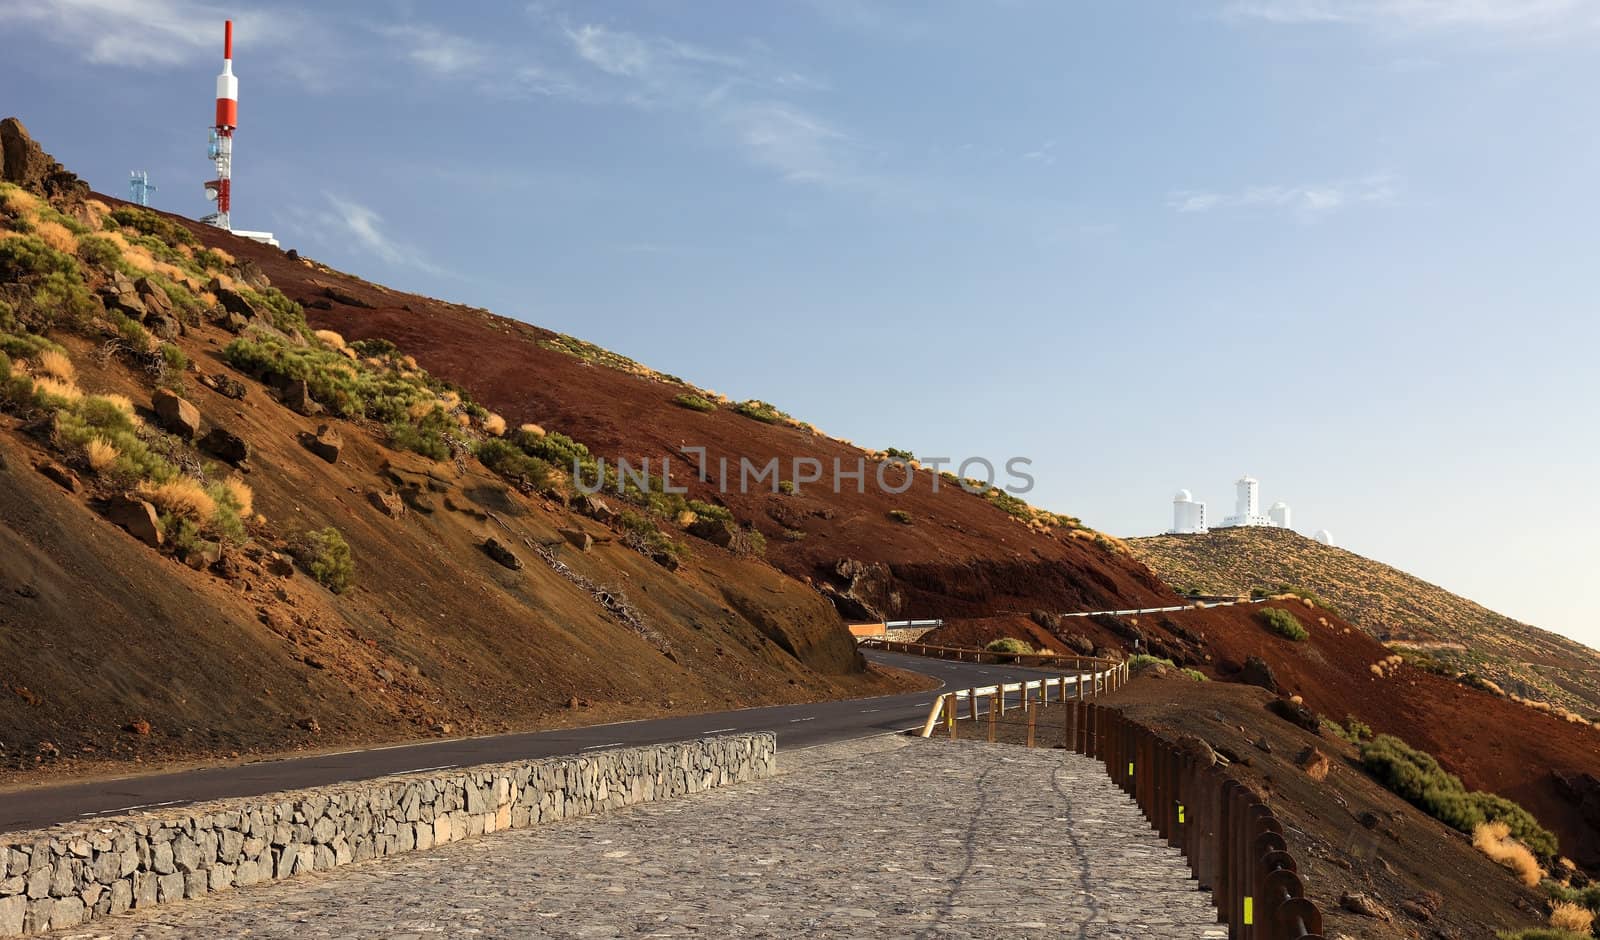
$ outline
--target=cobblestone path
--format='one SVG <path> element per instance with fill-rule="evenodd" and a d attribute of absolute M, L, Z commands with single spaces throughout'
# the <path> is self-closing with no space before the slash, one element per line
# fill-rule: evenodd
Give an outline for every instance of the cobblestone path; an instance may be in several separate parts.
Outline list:
<path fill-rule="evenodd" d="M 393 938 L 828 937 L 832 938 L 1225 937 L 1206 896 L 1197 891 L 1180 856 L 1154 836 L 1132 802 L 1111 784 L 1097 764 L 1064 752 L 962 742 L 883 738 L 779 754 L 781 777 L 599 817 L 516 831 L 133 914 L 58 935 L 79 938 Z"/>

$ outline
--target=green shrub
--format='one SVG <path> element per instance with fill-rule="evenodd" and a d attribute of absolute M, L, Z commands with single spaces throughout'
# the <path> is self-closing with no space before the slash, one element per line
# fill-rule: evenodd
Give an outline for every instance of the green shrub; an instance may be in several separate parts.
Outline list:
<path fill-rule="evenodd" d="M 373 338 L 356 341 L 348 345 L 362 358 L 373 358 L 386 359 L 398 356 L 398 347 L 391 341 L 381 338 Z"/>
<path fill-rule="evenodd" d="M 307 533 L 295 548 L 294 554 L 308 573 L 332 592 L 338 594 L 346 590 L 353 582 L 355 570 L 350 547 L 338 529 L 331 526 L 324 529 Z"/>
<path fill-rule="evenodd" d="M 779 482 L 778 487 L 779 491 L 785 495 L 793 495 L 796 491 L 796 484 L 792 481 L 784 480 Z"/>
<path fill-rule="evenodd" d="M 275 376 L 305 380 L 313 397 L 331 413 L 341 417 L 363 416 L 387 423 L 410 422 L 409 411 L 412 405 L 436 400 L 424 377 L 403 377 L 395 370 L 353 362 L 339 353 L 319 344 L 302 347 L 292 345 L 281 336 L 254 330 L 229 343 L 223 350 L 223 357 L 233 366 L 264 379 Z"/>
<path fill-rule="evenodd" d="M 309 338 L 312 332 L 306 322 L 302 306 L 289 298 L 276 288 L 270 286 L 260 291 L 239 287 L 238 292 L 258 310 L 264 310 L 275 327 L 285 333 L 299 333 Z"/>
<path fill-rule="evenodd" d="M 1541 887 L 1552 900 L 1577 904 L 1600 914 L 1600 884 L 1591 884 L 1584 888 L 1580 889 L 1561 884 L 1550 879 L 1546 879 L 1541 882 Z"/>
<path fill-rule="evenodd" d="M 477 444 L 475 452 L 479 460 L 491 470 L 511 480 L 524 483 L 538 489 L 546 488 L 552 480 L 551 466 L 544 460 L 531 456 L 515 444 L 502 438 L 490 437 Z"/>
<path fill-rule="evenodd" d="M 888 517 L 892 520 L 900 524 L 909 525 L 913 523 L 913 518 L 911 514 L 904 510 L 896 509 L 888 511 Z"/>
<path fill-rule="evenodd" d="M 1002 637 L 989 642 L 985 647 L 985 651 L 1017 655 L 1028 655 L 1034 652 L 1033 648 L 1026 642 L 1012 637 Z"/>
<path fill-rule="evenodd" d="M 1204 673 L 1197 669 L 1185 667 L 1180 670 L 1182 674 L 1191 679 L 1198 682 L 1208 681 L 1209 678 Z"/>
<path fill-rule="evenodd" d="M 434 410 L 415 424 L 402 421 L 392 422 L 388 428 L 390 442 L 395 448 L 414 452 L 439 462 L 451 457 L 451 449 L 444 436 L 445 432 L 459 426 L 447 414 L 439 410 Z"/>
<path fill-rule="evenodd" d="M 159 349 L 159 354 L 166 371 L 173 373 L 184 373 L 188 368 L 190 363 L 186 354 L 177 346 L 171 343 L 162 343 Z"/>
<path fill-rule="evenodd" d="M 132 417 L 105 398 L 89 395 L 57 412 L 57 434 L 63 443 L 72 447 L 82 447 L 98 436 L 118 450 L 117 460 L 102 474 L 118 485 L 129 487 L 144 481 L 163 483 L 178 477 L 178 469 L 164 452 L 183 449 L 170 438 L 136 424 Z"/>
<path fill-rule="evenodd" d="M 912 452 L 892 447 L 885 449 L 884 454 L 888 459 L 903 461 L 908 463 L 915 460 L 915 456 Z"/>
<path fill-rule="evenodd" d="M 1552 858 L 1557 852 L 1556 838 L 1522 807 L 1498 795 L 1480 791 L 1468 791 L 1458 777 L 1445 771 L 1431 755 L 1413 748 L 1394 736 L 1380 735 L 1360 748 L 1361 760 L 1368 771 L 1386 787 L 1436 818 L 1469 836 L 1477 825 L 1487 822 L 1504 822 L 1514 836 L 1540 857 Z"/>
<path fill-rule="evenodd" d="M 778 424 L 791 417 L 769 403 L 757 400 L 748 400 L 732 406 L 732 410 L 736 413 L 760 422 L 768 424 Z"/>
<path fill-rule="evenodd" d="M 629 542 L 646 554 L 664 554 L 676 557 L 682 555 L 683 547 L 661 532 L 655 521 L 643 514 L 629 510 L 622 512 L 618 518 L 619 523 L 629 538 Z"/>
<path fill-rule="evenodd" d="M 716 411 L 717 407 L 715 403 L 699 395 L 690 393 L 682 393 L 675 396 L 672 400 L 674 404 L 693 411 L 705 413 Z"/>
<path fill-rule="evenodd" d="M 170 246 L 182 244 L 193 245 L 199 244 L 197 238 L 187 229 L 147 208 L 135 206 L 120 206 L 111 212 L 110 218 L 123 228 L 130 228 L 142 234 L 153 237 Z"/>
<path fill-rule="evenodd" d="M 1297 642 L 1305 640 L 1309 635 L 1308 631 L 1293 613 L 1279 608 L 1264 608 L 1259 612 L 1259 616 L 1273 632 L 1290 640 Z"/>
<path fill-rule="evenodd" d="M 80 238 L 76 255 L 86 264 L 106 268 L 113 268 L 122 258 L 121 248 L 114 242 L 101 236 L 89 235 Z"/>
<path fill-rule="evenodd" d="M 187 516 L 165 513 L 160 516 L 158 523 L 165 539 L 179 558 L 183 558 L 201 549 L 202 536 L 198 524 Z"/>

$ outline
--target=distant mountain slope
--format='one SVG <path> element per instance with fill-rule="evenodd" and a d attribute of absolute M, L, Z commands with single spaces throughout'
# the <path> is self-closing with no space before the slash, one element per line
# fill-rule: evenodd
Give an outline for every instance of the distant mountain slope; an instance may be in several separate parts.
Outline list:
<path fill-rule="evenodd" d="M 1600 652 L 1561 636 L 1509 618 L 1398 569 L 1339 548 L 1330 548 L 1288 530 L 1265 528 L 1233 528 L 1213 531 L 1205 535 L 1168 535 L 1128 540 L 1133 552 L 1177 590 L 1198 588 L 1205 592 L 1242 593 L 1285 584 L 1308 589 L 1326 598 L 1352 623 L 1394 646 L 1416 648 L 1455 668 L 1488 677 L 1509 692 L 1566 706 L 1592 719 L 1600 716 Z"/>

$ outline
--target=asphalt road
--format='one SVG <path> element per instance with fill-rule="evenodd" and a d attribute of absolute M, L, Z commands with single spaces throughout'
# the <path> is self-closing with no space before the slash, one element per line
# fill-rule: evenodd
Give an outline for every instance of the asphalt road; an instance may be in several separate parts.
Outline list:
<path fill-rule="evenodd" d="M 569 754 L 591 750 L 669 742 L 734 732 L 771 731 L 777 734 L 780 751 L 920 728 L 936 694 L 933 690 L 892 696 L 745 709 L 557 730 L 385 746 L 329 754 L 19 790 L 0 794 L 0 832 L 25 831 L 98 817 L 220 799 L 244 797 L 360 779 Z M 1050 672 L 1011 666 L 950 662 L 870 650 L 864 652 L 872 661 L 934 676 L 950 690 L 1035 678 Z"/>

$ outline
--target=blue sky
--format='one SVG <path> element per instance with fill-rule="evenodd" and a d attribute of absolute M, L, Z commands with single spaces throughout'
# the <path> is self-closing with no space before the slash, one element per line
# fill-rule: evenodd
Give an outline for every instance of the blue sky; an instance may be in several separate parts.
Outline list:
<path fill-rule="evenodd" d="M 1600 646 L 1600 620 L 1582 589 L 1597 583 L 1600 468 L 1594 220 L 1600 216 L 1600 140 L 1591 93 L 1600 81 L 1600 4 L 1591 0 L 967 0 L 943 3 L 774 2 L 210 4 L 181 0 L 0 0 L 0 111 L 18 114 L 47 148 L 102 190 L 123 195 L 129 169 L 149 169 L 160 208 L 201 215 L 206 135 L 224 16 L 235 18 L 241 125 L 236 138 L 235 225 L 276 231 L 286 246 L 380 282 L 479 305 L 587 338 L 735 397 L 760 397 L 855 442 L 949 456 L 1032 457 L 1039 484 L 1032 501 L 1126 536 L 1169 526 L 1171 493 L 1187 486 L 1224 516 L 1241 472 L 1262 479 L 1264 500 L 1288 499 L 1300 530 L 1332 529 L 1342 545 L 1414 572 L 1502 611 Z"/>

